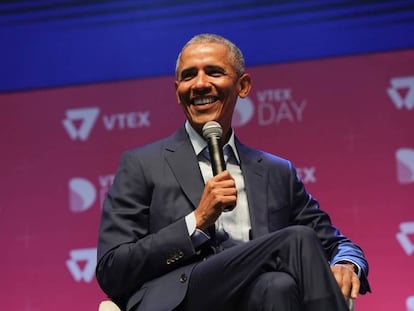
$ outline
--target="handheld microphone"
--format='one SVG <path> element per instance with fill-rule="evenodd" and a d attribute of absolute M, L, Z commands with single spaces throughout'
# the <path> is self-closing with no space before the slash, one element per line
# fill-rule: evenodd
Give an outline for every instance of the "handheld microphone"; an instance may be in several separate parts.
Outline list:
<path fill-rule="evenodd" d="M 222 127 L 218 122 L 214 121 L 210 121 L 205 123 L 202 129 L 203 135 L 206 140 L 207 140 L 210 157 L 210 160 L 212 167 L 213 174 L 214 176 L 226 170 L 226 167 L 224 157 L 223 150 L 220 145 L 220 141 L 222 136 Z M 235 206 L 228 206 L 224 208 L 224 212 L 231 211 Z"/>
<path fill-rule="evenodd" d="M 214 121 L 209 121 L 203 126 L 202 130 L 204 138 L 207 140 L 209 153 L 210 155 L 210 159 L 214 176 L 222 172 L 226 169 L 225 164 L 224 156 L 223 154 L 223 150 L 220 146 L 220 142 L 222 135 L 222 127 L 218 122 Z"/>

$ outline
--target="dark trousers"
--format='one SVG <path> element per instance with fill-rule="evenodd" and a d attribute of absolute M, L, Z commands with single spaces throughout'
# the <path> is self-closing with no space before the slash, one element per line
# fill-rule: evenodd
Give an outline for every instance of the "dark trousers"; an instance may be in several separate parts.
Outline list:
<path fill-rule="evenodd" d="M 304 310 L 309 311 L 348 311 L 348 308 L 330 269 L 319 240 L 312 229 L 302 226 L 292 226 L 240 245 L 225 250 L 208 258 L 197 265 L 192 273 L 187 294 L 183 302 L 178 309 L 185 311 L 276 311 Z"/>

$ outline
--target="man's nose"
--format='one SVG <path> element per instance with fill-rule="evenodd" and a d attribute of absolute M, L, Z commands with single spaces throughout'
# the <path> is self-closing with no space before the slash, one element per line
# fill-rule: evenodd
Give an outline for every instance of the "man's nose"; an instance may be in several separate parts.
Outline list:
<path fill-rule="evenodd" d="M 208 75 L 202 72 L 199 72 L 195 80 L 193 87 L 196 90 L 202 90 L 210 88 L 210 85 Z"/>

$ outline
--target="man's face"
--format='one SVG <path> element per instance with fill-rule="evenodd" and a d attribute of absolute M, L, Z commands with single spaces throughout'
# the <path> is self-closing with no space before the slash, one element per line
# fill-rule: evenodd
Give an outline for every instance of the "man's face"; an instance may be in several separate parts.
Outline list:
<path fill-rule="evenodd" d="M 190 45 L 182 52 L 177 71 L 177 80 L 175 83 L 177 99 L 183 108 L 187 118 L 195 130 L 201 134 L 203 125 L 207 122 L 213 120 L 219 122 L 223 129 L 223 137 L 227 139 L 231 126 L 231 122 L 234 109 L 238 96 L 245 97 L 250 89 L 250 77 L 245 73 L 239 78 L 234 70 L 234 66 L 229 55 L 229 51 L 226 46 L 218 43 L 198 43 Z"/>

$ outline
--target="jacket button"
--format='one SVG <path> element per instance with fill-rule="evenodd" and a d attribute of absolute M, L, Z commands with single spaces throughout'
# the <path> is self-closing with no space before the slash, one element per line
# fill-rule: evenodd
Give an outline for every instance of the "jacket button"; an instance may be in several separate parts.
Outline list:
<path fill-rule="evenodd" d="M 185 283 L 187 280 L 188 279 L 186 274 L 182 274 L 180 277 L 179 281 L 182 283 Z"/>

